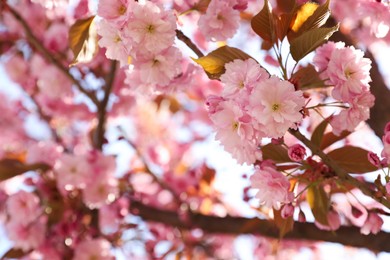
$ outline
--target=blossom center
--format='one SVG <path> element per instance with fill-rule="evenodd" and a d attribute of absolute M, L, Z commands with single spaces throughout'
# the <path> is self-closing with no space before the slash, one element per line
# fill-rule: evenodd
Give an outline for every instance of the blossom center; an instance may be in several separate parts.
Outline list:
<path fill-rule="evenodd" d="M 148 25 L 146 29 L 148 33 L 153 33 L 155 31 L 155 27 L 151 24 L 149 25 Z"/>
<path fill-rule="evenodd" d="M 275 104 L 272 105 L 272 111 L 276 112 L 277 111 L 280 109 L 280 104 L 275 103 Z"/>
<path fill-rule="evenodd" d="M 239 126 L 239 122 L 233 122 L 232 126 L 232 130 L 235 131 L 237 130 Z"/>
<path fill-rule="evenodd" d="M 122 5 L 121 5 L 118 10 L 118 13 L 121 15 L 125 14 L 127 9 L 126 6 Z"/>

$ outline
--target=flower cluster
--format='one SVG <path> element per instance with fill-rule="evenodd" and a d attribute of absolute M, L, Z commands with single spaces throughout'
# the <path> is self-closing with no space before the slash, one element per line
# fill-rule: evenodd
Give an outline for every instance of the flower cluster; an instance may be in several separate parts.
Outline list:
<path fill-rule="evenodd" d="M 301 91 L 295 91 L 294 86 L 289 82 L 281 80 L 275 76 L 269 77 L 269 74 L 252 59 L 244 60 L 235 60 L 225 65 L 226 71 L 220 78 L 225 87 L 221 96 L 209 96 L 207 101 L 210 117 L 213 122 L 217 132 L 216 139 L 220 141 L 226 151 L 230 152 L 239 163 L 245 163 L 250 164 L 254 163 L 257 159 L 261 159 L 258 148 L 263 137 L 279 138 L 283 136 L 289 128 L 294 128 L 298 122 L 302 121 L 302 115 L 300 112 L 304 105 L 304 99 Z"/>
<path fill-rule="evenodd" d="M 363 57 L 364 53 L 360 50 L 358 50 L 351 46 L 346 48 L 343 43 L 328 42 L 316 50 L 316 54 L 312 61 L 315 65 L 323 78 L 329 84 L 334 87 L 332 91 L 332 97 L 348 105 L 348 109 L 343 110 L 332 118 L 331 123 L 334 133 L 339 134 L 344 130 L 353 131 L 359 123 L 369 118 L 369 110 L 374 104 L 375 97 L 370 93 L 368 84 L 371 80 L 369 73 L 371 66 L 371 61 L 367 58 Z"/>
<path fill-rule="evenodd" d="M 117 0 L 113 1 L 105 0 L 101 0 L 98 6 L 98 15 L 103 19 L 98 22 L 98 32 L 101 37 L 99 41 L 99 45 L 106 48 L 106 57 L 112 59 L 120 61 L 122 66 L 133 64 L 129 68 L 129 72 L 140 81 L 141 84 L 147 86 L 167 86 L 181 71 L 181 54 L 179 50 L 173 46 L 176 33 L 176 19 L 172 11 L 164 10 L 162 6 L 156 4 L 148 1 L 143 3 L 127 0 Z"/>

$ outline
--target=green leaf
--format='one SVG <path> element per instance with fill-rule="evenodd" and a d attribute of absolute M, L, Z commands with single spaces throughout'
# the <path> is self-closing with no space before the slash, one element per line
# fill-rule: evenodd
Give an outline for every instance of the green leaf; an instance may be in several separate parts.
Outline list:
<path fill-rule="evenodd" d="M 325 24 L 330 15 L 329 5 L 331 0 L 327 0 L 323 5 L 318 6 L 318 7 L 311 16 L 308 17 L 306 21 L 303 22 L 302 26 L 298 29 L 297 34 L 297 36 L 301 35 L 301 34 L 312 29 L 319 28 Z"/>
<path fill-rule="evenodd" d="M 236 48 L 227 46 L 223 46 L 211 52 L 207 55 L 198 59 L 192 58 L 195 62 L 202 66 L 205 71 L 208 75 L 210 79 L 218 79 L 225 71 L 225 64 L 237 59 L 245 60 L 253 57 L 240 50 Z"/>
<path fill-rule="evenodd" d="M 293 161 L 289 158 L 287 149 L 284 147 L 283 146 L 270 143 L 261 148 L 263 156 L 263 160 L 271 159 L 272 160 L 276 163 L 280 163 L 291 162 Z"/>
<path fill-rule="evenodd" d="M 322 186 L 316 185 L 318 186 L 312 186 L 308 188 L 307 193 L 307 201 L 309 205 L 316 220 L 320 223 L 324 225 L 328 225 L 328 221 L 327 216 L 329 209 L 330 205 L 330 201 L 327 195 Z"/>
<path fill-rule="evenodd" d="M 325 134 L 320 145 L 320 149 L 324 150 L 324 149 L 337 142 L 343 139 L 348 136 L 348 135 L 352 133 L 348 131 L 344 131 L 339 135 L 335 135 L 334 133 L 330 132 Z"/>
<path fill-rule="evenodd" d="M 368 157 L 368 151 L 364 149 L 358 147 L 350 146 L 346 146 L 333 150 L 328 153 L 328 156 L 333 160 L 341 167 L 345 170 L 350 173 L 364 173 L 371 172 L 377 170 L 377 168 L 369 162 Z"/>
<path fill-rule="evenodd" d="M 291 54 L 295 61 L 299 62 L 298 61 L 314 50 L 327 40 L 332 34 L 338 30 L 339 24 L 335 26 L 330 28 L 318 28 L 312 29 L 304 33 L 300 36 L 295 39 L 291 42 L 290 49 Z"/>
<path fill-rule="evenodd" d="M 294 82 L 294 84 L 298 89 L 302 90 L 314 88 L 319 88 L 324 87 L 325 83 L 324 82 L 320 77 L 318 72 L 315 69 L 313 65 L 310 64 L 305 67 L 301 68 L 295 73 L 292 75 L 291 82 Z"/>
<path fill-rule="evenodd" d="M 274 222 L 277 227 L 279 230 L 279 238 L 283 238 L 287 233 L 293 230 L 294 222 L 293 216 L 291 216 L 287 218 L 286 219 L 281 216 L 281 210 L 277 210 L 273 209 L 274 215 Z"/>
<path fill-rule="evenodd" d="M 313 132 L 312 136 L 311 137 L 311 142 L 317 146 L 320 146 L 322 139 L 324 135 L 325 130 L 329 123 L 329 120 L 327 119 L 325 119 L 317 126 Z"/>
<path fill-rule="evenodd" d="M 275 34 L 274 23 L 273 19 L 272 8 L 268 0 L 264 0 L 264 5 L 261 11 L 252 18 L 251 22 L 251 26 L 254 32 L 258 35 L 264 40 L 273 43 L 275 40 Z"/>
<path fill-rule="evenodd" d="M 93 23 L 95 16 L 91 16 L 91 17 L 84 19 L 77 20 L 69 29 L 69 45 L 74 55 L 74 58 L 70 66 L 72 66 L 79 63 L 91 61 L 97 52 L 98 48 L 97 41 L 97 36 L 96 27 Z"/>
<path fill-rule="evenodd" d="M 3 181 L 22 174 L 25 172 L 29 171 L 38 170 L 42 170 L 46 171 L 50 168 L 49 166 L 43 163 L 39 163 L 28 165 L 25 164 L 15 159 L 3 159 L 1 160 L 0 161 L 0 181 Z"/>

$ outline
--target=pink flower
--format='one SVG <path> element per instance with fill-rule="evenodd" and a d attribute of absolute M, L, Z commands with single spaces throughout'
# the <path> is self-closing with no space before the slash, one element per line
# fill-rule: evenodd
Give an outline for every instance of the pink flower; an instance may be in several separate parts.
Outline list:
<path fill-rule="evenodd" d="M 112 59 L 120 61 L 121 66 L 129 65 L 128 64 L 129 50 L 131 49 L 131 45 L 125 44 L 122 36 L 119 30 L 111 24 L 104 20 L 101 20 L 97 25 L 97 31 L 101 38 L 98 43 L 100 47 L 106 48 L 105 54 L 108 59 Z"/>
<path fill-rule="evenodd" d="M 291 160 L 298 162 L 303 160 L 306 154 L 306 150 L 305 149 L 302 145 L 298 144 L 296 144 L 294 145 L 289 147 L 288 150 L 288 156 L 289 156 Z"/>
<path fill-rule="evenodd" d="M 340 49 L 335 49 L 332 54 L 327 70 L 328 75 L 331 82 L 335 87 L 332 92 L 333 97 L 346 102 L 352 99 L 353 97 L 362 93 L 368 89 L 368 84 L 371 80 L 369 72 L 371 65 L 371 59 L 363 58 L 364 54 L 361 50 L 357 50 L 351 46 Z"/>
<path fill-rule="evenodd" d="M 369 213 L 365 222 L 361 228 L 361 230 L 360 230 L 362 234 L 367 235 L 371 233 L 376 234 L 380 231 L 383 224 L 383 220 L 382 219 L 378 214 L 374 213 Z"/>
<path fill-rule="evenodd" d="M 276 209 L 280 208 L 281 204 L 287 204 L 293 201 L 293 193 L 289 191 L 290 183 L 286 176 L 276 170 L 272 167 L 267 166 L 261 169 L 257 168 L 254 174 L 250 178 L 251 183 L 251 187 L 259 190 L 255 196 L 261 201 L 259 202 L 267 207 L 272 207 Z"/>
<path fill-rule="evenodd" d="M 5 228 L 7 233 L 8 238 L 13 241 L 15 248 L 19 248 L 26 252 L 32 249 L 36 249 L 44 242 L 46 229 L 46 218 L 40 218 L 35 221 L 28 223 L 24 222 L 20 222 L 14 219 L 12 219 L 5 224 Z M 27 215 L 22 215 L 22 217 L 27 217 Z"/>
<path fill-rule="evenodd" d="M 169 47 L 169 48 L 160 53 L 154 54 L 150 54 L 139 59 L 135 62 L 139 69 L 140 77 L 143 83 L 164 86 L 168 85 L 171 80 L 181 72 L 181 67 L 180 63 L 181 57 L 181 52 L 175 47 Z"/>
<path fill-rule="evenodd" d="M 32 222 L 36 220 L 38 216 L 42 213 L 42 209 L 40 206 L 40 201 L 39 197 L 32 193 L 21 190 L 14 194 L 9 197 L 6 203 L 8 213 L 12 221 L 27 224 Z"/>
<path fill-rule="evenodd" d="M 351 107 L 347 109 L 343 110 L 338 114 L 334 116 L 330 122 L 333 128 L 333 132 L 338 135 L 344 130 L 352 131 L 356 128 L 359 123 L 368 119 L 370 115 L 369 110 L 374 104 L 375 97 L 368 91 L 365 91 L 351 99 Z"/>
<path fill-rule="evenodd" d="M 325 72 L 328 67 L 329 62 L 331 58 L 332 54 L 335 49 L 339 49 L 344 47 L 346 43 L 342 42 L 339 42 L 335 43 L 335 42 L 330 41 L 317 48 L 315 52 L 315 56 L 313 58 L 313 63 L 317 68 L 319 72 Z M 328 77 L 327 75 L 323 75 L 325 79 L 326 78 Z"/>
<path fill-rule="evenodd" d="M 262 81 L 255 86 L 249 100 L 249 104 L 248 108 L 249 112 L 258 123 L 257 129 L 263 131 L 268 137 L 277 138 L 283 136 L 289 128 L 294 128 L 296 123 L 300 122 L 302 119 L 302 115 L 300 111 L 303 107 L 305 102 L 301 91 L 295 91 L 294 87 L 289 81 L 282 81 L 278 78 L 273 76 L 273 77 Z"/>
<path fill-rule="evenodd" d="M 381 155 L 387 159 L 387 163 L 390 164 L 390 132 L 386 132 L 382 139 L 384 147 L 382 151 Z"/>
<path fill-rule="evenodd" d="M 239 21 L 240 17 L 239 15 L 239 11 L 235 10 L 227 1 L 221 0 L 212 0 L 207 9 L 206 14 L 201 16 L 198 22 L 199 30 L 203 33 L 207 40 L 223 41 L 234 36 L 239 26 Z"/>
<path fill-rule="evenodd" d="M 117 180 L 113 177 L 109 177 L 105 178 L 101 176 L 94 176 L 94 178 L 90 180 L 88 184 L 83 191 L 83 200 L 86 205 L 91 208 L 99 208 L 104 205 L 113 202 L 116 198 L 118 194 L 118 184 Z"/>
<path fill-rule="evenodd" d="M 230 152 L 235 159 L 240 163 L 244 163 L 245 162 L 249 164 L 254 163 L 256 159 L 255 151 L 257 150 L 257 142 L 255 141 L 259 138 L 254 136 L 255 132 L 250 123 L 248 116 L 245 116 L 241 108 L 234 101 L 221 101 L 216 112 L 210 115 L 210 117 L 216 128 L 216 139 L 219 140 L 224 147 L 226 151 Z"/>
<path fill-rule="evenodd" d="M 60 52 L 65 50 L 68 46 L 68 31 L 69 29 L 65 24 L 61 23 L 53 23 L 49 28 L 45 34 L 44 37 L 44 43 L 45 47 L 49 49 L 52 52 Z"/>
<path fill-rule="evenodd" d="M 127 23 L 123 31 L 126 36 L 127 37 L 131 38 L 134 43 L 134 48 L 137 47 L 136 52 L 145 53 L 145 51 L 153 53 L 157 53 L 173 45 L 176 33 L 175 31 L 176 27 L 176 20 L 172 11 L 165 11 L 155 4 L 148 1 L 144 4 L 134 4 L 132 7 L 132 18 Z"/>
<path fill-rule="evenodd" d="M 85 240 L 78 244 L 75 249 L 75 253 L 73 259 L 76 260 L 88 260 L 92 259 L 97 260 L 113 260 L 114 258 L 110 251 L 110 244 L 107 240 L 100 238 L 95 238 L 97 239 L 89 240 Z"/>
<path fill-rule="evenodd" d="M 63 154 L 59 160 L 55 163 L 54 170 L 57 176 L 57 185 L 61 190 L 65 190 L 69 191 L 78 188 L 84 188 L 87 180 L 86 175 L 90 171 L 90 167 L 83 157 L 84 156 L 79 156 L 67 154 Z"/>
<path fill-rule="evenodd" d="M 98 4 L 97 14 L 102 17 L 110 21 L 121 23 L 122 23 L 126 20 L 128 11 L 128 6 L 129 0 L 100 0 Z"/>
<path fill-rule="evenodd" d="M 232 96 L 238 93 L 244 91 L 247 93 L 250 92 L 256 83 L 262 80 L 269 78 L 268 74 L 256 61 L 252 59 L 248 59 L 244 61 L 239 59 L 233 60 L 235 61 L 230 62 L 225 65 L 226 71 L 221 77 L 221 82 L 225 84 L 223 91 L 223 97 Z"/>
<path fill-rule="evenodd" d="M 294 207 L 290 202 L 289 204 L 285 204 L 282 208 L 281 215 L 283 218 L 287 218 L 293 216 L 294 212 Z"/>

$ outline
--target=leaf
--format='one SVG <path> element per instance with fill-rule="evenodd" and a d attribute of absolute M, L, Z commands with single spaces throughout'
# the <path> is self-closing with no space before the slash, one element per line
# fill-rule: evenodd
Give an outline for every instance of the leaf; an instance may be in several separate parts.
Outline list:
<path fill-rule="evenodd" d="M 26 252 L 21 249 L 11 248 L 0 258 L 3 259 L 19 259 L 26 255 L 30 253 L 30 251 Z"/>
<path fill-rule="evenodd" d="M 324 150 L 324 149 L 337 142 L 343 139 L 352 133 L 348 131 L 344 131 L 338 136 L 336 135 L 332 132 L 326 133 L 324 136 L 320 145 L 320 149 Z"/>
<path fill-rule="evenodd" d="M 330 37 L 333 33 L 337 31 L 340 25 L 335 26 L 330 28 L 320 28 L 312 29 L 304 33 L 300 36 L 295 39 L 291 42 L 290 49 L 291 54 L 295 61 L 299 62 L 298 61 L 314 50 Z"/>
<path fill-rule="evenodd" d="M 333 160 L 341 167 L 345 170 L 350 173 L 364 173 L 371 172 L 377 170 L 377 167 L 376 167 L 370 163 L 367 156 L 368 152 L 367 150 L 358 147 L 350 146 L 346 146 L 330 151 L 327 155 Z"/>
<path fill-rule="evenodd" d="M 282 14 L 275 20 L 276 22 L 276 29 L 277 37 L 281 40 L 286 36 L 290 29 L 290 25 L 295 15 L 293 12 L 292 13 L 288 13 Z"/>
<path fill-rule="evenodd" d="M 202 66 L 208 75 L 210 79 L 218 79 L 225 71 L 225 64 L 237 59 L 245 60 L 253 57 L 240 50 L 236 48 L 227 46 L 223 46 L 211 52 L 205 56 L 198 59 L 192 58 L 195 62 Z"/>
<path fill-rule="evenodd" d="M 39 163 L 31 164 L 30 165 L 24 164 L 18 160 L 12 159 L 3 159 L 1 160 L 0 161 L 0 181 L 3 181 L 22 174 L 25 172 L 29 171 L 38 170 L 42 170 L 46 171 L 50 168 L 49 166 L 43 163 Z"/>
<path fill-rule="evenodd" d="M 309 205 L 316 220 L 320 223 L 324 225 L 328 225 L 328 221 L 327 216 L 329 210 L 330 202 L 322 186 L 312 186 L 308 188 L 307 195 L 307 201 Z"/>
<path fill-rule="evenodd" d="M 264 0 L 264 5 L 261 11 L 252 18 L 251 22 L 251 26 L 254 32 L 258 35 L 264 40 L 273 43 L 275 40 L 274 24 L 273 19 L 272 8 L 268 0 Z"/>
<path fill-rule="evenodd" d="M 294 82 L 294 84 L 298 89 L 302 90 L 314 88 L 319 88 L 324 86 L 325 85 L 323 80 L 319 77 L 319 74 L 315 69 L 313 65 L 310 64 L 305 67 L 301 68 L 295 73 L 292 75 L 291 82 Z"/>
<path fill-rule="evenodd" d="M 325 130 L 329 123 L 329 121 L 328 119 L 324 119 L 315 129 L 311 137 L 311 142 L 317 146 L 320 146 L 322 139 L 324 135 Z"/>
<path fill-rule="evenodd" d="M 314 13 L 319 6 L 317 3 L 309 2 L 306 3 L 300 6 L 296 13 L 296 16 L 293 22 L 290 27 L 292 31 L 297 32 L 303 25 Z"/>
<path fill-rule="evenodd" d="M 293 230 L 294 222 L 293 216 L 291 216 L 287 218 L 286 219 L 281 216 L 281 210 L 277 210 L 273 209 L 274 217 L 274 222 L 277 227 L 278 227 L 279 231 L 279 237 L 282 238 L 289 232 Z"/>
<path fill-rule="evenodd" d="M 312 29 L 319 28 L 325 24 L 330 15 L 329 5 L 331 0 L 327 0 L 323 5 L 318 6 L 315 10 L 303 23 L 299 28 L 297 32 L 299 36 L 300 35 L 305 32 Z"/>
<path fill-rule="evenodd" d="M 277 3 L 277 7 L 280 12 L 287 13 L 291 12 L 296 4 L 296 1 L 294 0 L 276 0 Z"/>
<path fill-rule="evenodd" d="M 206 12 L 209 5 L 211 1 L 212 0 L 201 0 L 191 9 L 198 11 L 202 13 L 205 13 Z"/>
<path fill-rule="evenodd" d="M 74 55 L 74 58 L 70 66 L 83 62 L 87 62 L 91 61 L 97 52 L 98 48 L 97 41 L 97 36 L 96 27 L 93 21 L 96 16 L 91 16 L 91 17 L 84 19 L 77 20 L 69 29 L 69 45 Z"/>
<path fill-rule="evenodd" d="M 263 160 L 265 160 L 269 159 L 274 161 L 275 163 L 279 163 L 292 162 L 288 155 L 287 149 L 280 145 L 277 145 L 270 143 L 261 148 L 263 156 Z"/>

